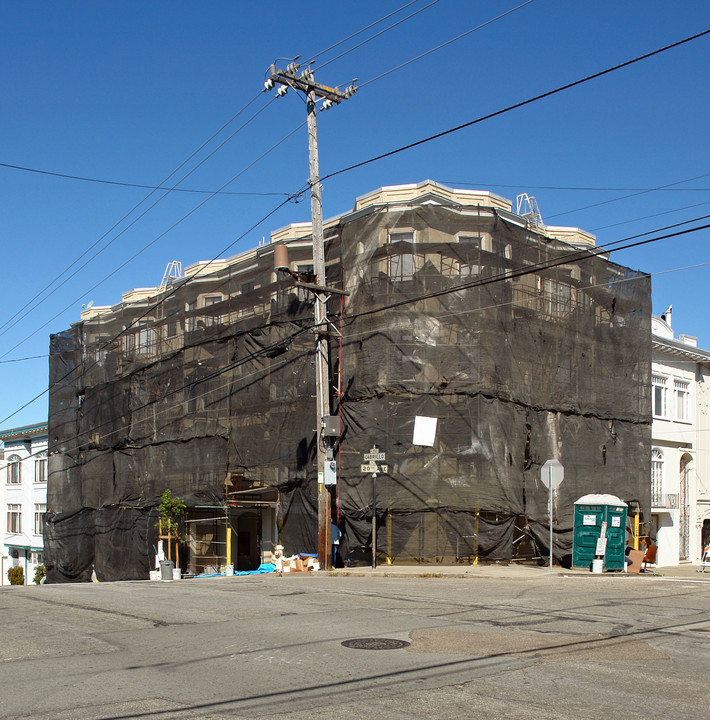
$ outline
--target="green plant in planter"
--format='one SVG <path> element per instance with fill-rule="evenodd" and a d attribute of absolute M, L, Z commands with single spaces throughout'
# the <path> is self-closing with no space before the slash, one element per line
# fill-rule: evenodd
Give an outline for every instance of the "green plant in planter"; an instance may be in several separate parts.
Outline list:
<path fill-rule="evenodd" d="M 44 564 L 40 564 L 36 567 L 33 582 L 36 584 L 40 584 L 42 580 L 46 575 L 46 568 Z"/>
<path fill-rule="evenodd" d="M 167 559 L 170 560 L 172 554 L 171 547 L 174 539 L 176 543 L 175 552 L 175 561 L 177 566 L 179 566 L 179 560 L 177 547 L 177 543 L 185 541 L 180 536 L 178 532 L 178 521 L 185 511 L 186 506 L 180 498 L 172 496 L 171 490 L 167 489 L 163 493 L 161 497 L 161 503 L 157 506 L 159 521 L 156 525 L 159 529 L 160 540 L 167 540 Z"/>
<path fill-rule="evenodd" d="M 25 585 L 24 571 L 21 566 L 14 566 L 9 569 L 7 574 L 9 581 L 11 585 Z"/>
<path fill-rule="evenodd" d="M 186 506 L 180 498 L 172 496 L 171 490 L 166 489 L 161 497 L 161 502 L 157 508 L 163 533 L 167 535 L 178 537 L 178 522 L 180 518 L 186 510 Z"/>

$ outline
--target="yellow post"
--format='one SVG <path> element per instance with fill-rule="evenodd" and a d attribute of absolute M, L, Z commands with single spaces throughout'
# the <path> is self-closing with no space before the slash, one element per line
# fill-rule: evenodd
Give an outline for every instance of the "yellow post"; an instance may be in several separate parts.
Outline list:
<path fill-rule="evenodd" d="M 232 564 L 231 539 L 232 528 L 231 527 L 231 522 L 227 525 L 226 542 L 226 555 L 227 559 L 226 563 L 228 566 Z"/>

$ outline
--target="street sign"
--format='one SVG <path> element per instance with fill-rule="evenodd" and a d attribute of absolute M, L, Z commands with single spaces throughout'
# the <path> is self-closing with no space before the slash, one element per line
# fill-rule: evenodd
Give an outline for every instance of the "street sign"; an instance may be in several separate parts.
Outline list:
<path fill-rule="evenodd" d="M 363 458 L 365 462 L 378 461 L 384 461 L 386 458 L 386 454 L 383 452 L 371 452 L 369 453 L 364 453 Z"/>
<path fill-rule="evenodd" d="M 553 459 L 545 461 L 541 469 L 541 482 L 548 488 L 554 490 L 561 484 L 564 479 L 564 469 L 561 463 L 558 460 Z"/>
<path fill-rule="evenodd" d="M 383 464 L 379 466 L 373 462 L 374 463 L 361 464 L 361 472 L 366 473 L 388 473 L 388 466 Z"/>

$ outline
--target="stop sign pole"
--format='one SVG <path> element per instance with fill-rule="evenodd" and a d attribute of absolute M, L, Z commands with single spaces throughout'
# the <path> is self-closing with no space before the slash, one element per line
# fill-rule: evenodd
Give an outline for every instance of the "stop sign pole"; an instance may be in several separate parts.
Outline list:
<path fill-rule="evenodd" d="M 552 568 L 553 560 L 553 490 L 557 488 L 562 482 L 564 478 L 564 469 L 562 465 L 558 460 L 550 459 L 545 462 L 541 469 L 541 481 L 549 490 L 549 567 Z"/>

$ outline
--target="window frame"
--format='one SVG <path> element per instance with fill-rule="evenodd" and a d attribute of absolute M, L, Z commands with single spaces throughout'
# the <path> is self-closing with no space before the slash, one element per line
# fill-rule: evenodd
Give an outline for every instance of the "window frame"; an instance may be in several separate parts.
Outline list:
<path fill-rule="evenodd" d="M 387 230 L 387 240 L 389 244 L 397 244 L 403 242 L 407 242 L 414 245 L 417 241 L 417 231 L 413 228 L 392 228 Z M 402 237 L 406 235 L 412 236 L 408 238 Z"/>
<path fill-rule="evenodd" d="M 658 506 L 663 500 L 665 480 L 665 460 L 663 452 L 660 448 L 654 447 L 651 454 L 651 497 L 652 505 Z"/>
<path fill-rule="evenodd" d="M 34 483 L 46 483 L 48 474 L 48 461 L 46 452 L 45 452 L 38 455 L 35 459 L 35 464 Z"/>
<path fill-rule="evenodd" d="M 680 422 L 691 423 L 692 419 L 690 414 L 691 408 L 690 398 L 691 392 L 691 381 L 674 378 L 673 384 L 674 406 L 674 419 Z"/>
<path fill-rule="evenodd" d="M 652 374 L 652 417 L 666 420 L 669 419 L 668 410 L 668 377 L 658 374 Z M 660 397 L 662 406 L 661 412 L 658 412 L 658 401 Z"/>
<path fill-rule="evenodd" d="M 7 457 L 7 471 L 6 484 L 11 485 L 20 485 L 22 482 L 22 456 L 14 454 Z"/>
<path fill-rule="evenodd" d="M 22 534 L 22 505 L 18 503 L 7 503 L 7 534 Z"/>
<path fill-rule="evenodd" d="M 46 503 L 34 503 L 34 535 L 40 536 L 44 536 L 44 516 L 46 513 Z"/>

